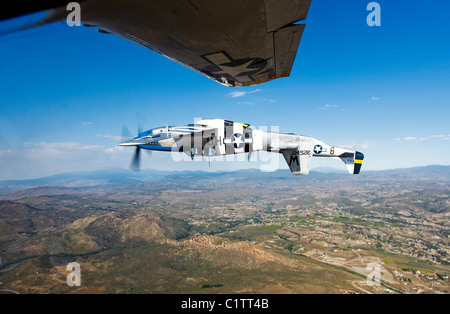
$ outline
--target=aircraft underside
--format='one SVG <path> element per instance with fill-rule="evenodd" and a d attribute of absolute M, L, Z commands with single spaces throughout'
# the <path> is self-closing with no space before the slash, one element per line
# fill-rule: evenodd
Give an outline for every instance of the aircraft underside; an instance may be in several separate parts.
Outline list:
<path fill-rule="evenodd" d="M 362 153 L 335 146 L 331 146 L 315 138 L 289 133 L 276 132 L 254 129 L 248 124 L 219 119 L 203 119 L 194 124 L 190 124 L 186 126 L 169 126 L 156 128 L 140 133 L 137 137 L 123 141 L 120 146 L 136 146 L 135 164 L 138 163 L 140 149 L 185 153 L 192 158 L 196 156 L 213 157 L 264 151 L 282 154 L 293 174 L 298 175 L 309 174 L 312 157 L 326 157 L 337 158 L 345 163 L 350 174 L 359 174 L 364 157 Z M 131 168 L 140 168 L 135 166 Z"/>

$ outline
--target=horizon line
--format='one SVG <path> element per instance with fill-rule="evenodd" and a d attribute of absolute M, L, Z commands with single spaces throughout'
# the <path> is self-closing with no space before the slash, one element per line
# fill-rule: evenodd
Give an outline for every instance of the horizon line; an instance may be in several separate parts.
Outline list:
<path fill-rule="evenodd" d="M 70 171 L 66 172 L 61 172 L 44 176 L 27 178 L 17 179 L 0 179 L 0 183 L 7 181 L 19 181 L 36 180 L 53 177 L 54 176 L 70 174 L 74 174 L 91 173 L 105 171 L 121 170 L 131 172 L 129 173 L 137 174 L 141 173 L 145 171 L 155 171 L 164 173 L 211 173 L 213 174 L 242 172 L 250 170 L 256 170 L 262 173 L 272 173 L 282 171 L 289 171 L 289 168 L 280 168 L 274 171 L 263 171 L 258 168 L 245 168 L 229 170 L 215 170 L 211 171 L 203 170 L 164 170 L 152 168 L 144 168 L 137 172 L 130 170 L 132 169 L 121 167 L 107 167 L 109 168 L 104 168 L 92 170 Z M 429 165 L 408 167 L 398 168 L 392 168 L 373 170 L 366 170 L 360 174 L 368 173 L 388 171 L 403 170 L 420 168 L 433 167 L 450 167 L 450 165 L 431 164 Z M 311 169 L 311 172 L 322 173 L 341 174 L 347 174 L 347 170 L 334 167 L 317 167 Z M 316 171 L 319 169 L 329 169 L 331 172 L 321 171 Z"/>

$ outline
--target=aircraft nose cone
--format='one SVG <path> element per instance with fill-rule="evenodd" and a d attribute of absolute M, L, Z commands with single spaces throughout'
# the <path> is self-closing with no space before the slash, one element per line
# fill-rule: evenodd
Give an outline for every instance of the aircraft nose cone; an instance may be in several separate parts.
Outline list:
<path fill-rule="evenodd" d="M 120 146 L 131 146 L 136 145 L 134 143 L 130 143 L 129 141 L 125 142 L 122 142 L 117 145 Z"/>

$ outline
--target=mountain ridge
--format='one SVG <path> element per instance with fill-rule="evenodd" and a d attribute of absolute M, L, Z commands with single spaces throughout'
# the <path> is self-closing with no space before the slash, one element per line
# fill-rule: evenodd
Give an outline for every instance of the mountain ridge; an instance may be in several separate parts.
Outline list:
<path fill-rule="evenodd" d="M 99 170 L 62 173 L 50 176 L 40 178 L 17 180 L 0 180 L 0 194 L 7 194 L 16 193 L 19 195 L 21 190 L 32 189 L 37 189 L 40 187 L 46 187 L 48 193 L 48 188 L 53 188 L 55 195 L 70 193 L 77 193 L 83 188 L 121 183 L 148 182 L 156 181 L 164 178 L 173 179 L 184 177 L 212 177 L 232 175 L 255 176 L 260 176 L 266 178 L 271 178 L 273 177 L 290 179 L 294 177 L 288 169 L 282 169 L 272 172 L 263 172 L 256 168 L 228 171 L 217 171 L 213 172 L 197 170 L 189 171 L 167 171 L 152 169 L 144 169 L 139 172 L 134 172 L 124 168 L 107 168 Z M 386 170 L 367 170 L 358 175 L 358 177 L 366 178 L 371 175 L 401 175 L 410 174 L 435 175 L 450 174 L 450 166 L 440 165 L 430 165 L 426 166 L 390 169 Z M 346 178 L 350 176 L 346 171 L 340 171 L 340 169 L 328 168 L 319 168 L 316 170 L 312 169 L 308 176 L 295 177 L 304 180 L 309 178 L 332 177 L 341 176 Z M 0 199 L 8 199 L 3 197 L 0 195 Z"/>

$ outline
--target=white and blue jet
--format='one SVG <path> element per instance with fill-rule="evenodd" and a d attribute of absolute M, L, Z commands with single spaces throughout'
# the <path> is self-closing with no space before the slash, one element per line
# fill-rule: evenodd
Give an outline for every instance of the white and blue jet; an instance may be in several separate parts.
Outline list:
<path fill-rule="evenodd" d="M 263 151 L 281 153 L 284 157 L 293 175 L 304 175 L 309 174 L 312 157 L 328 157 L 340 159 L 346 165 L 349 174 L 359 174 L 364 157 L 361 152 L 351 150 L 340 147 L 329 145 L 315 138 L 289 133 L 265 131 L 251 128 L 249 124 L 220 119 L 202 119 L 193 124 L 182 126 L 170 126 L 160 127 L 141 132 L 134 138 L 130 137 L 122 141 L 118 146 L 132 146 L 136 148 L 131 165 L 132 170 L 140 170 L 140 153 L 141 149 L 157 151 L 176 152 L 181 152 L 189 155 L 192 159 L 196 156 L 210 157 Z"/>

